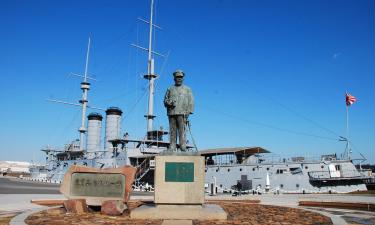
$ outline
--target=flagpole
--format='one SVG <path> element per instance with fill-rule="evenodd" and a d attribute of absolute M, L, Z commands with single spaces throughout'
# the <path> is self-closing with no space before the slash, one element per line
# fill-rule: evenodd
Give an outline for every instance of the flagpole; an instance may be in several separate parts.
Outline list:
<path fill-rule="evenodd" d="M 347 149 L 347 159 L 351 160 L 350 159 L 350 148 L 349 133 L 349 107 L 350 106 L 346 105 L 346 134 L 347 144 L 346 149 L 347 147 L 346 151 Z"/>
<path fill-rule="evenodd" d="M 346 95 L 346 139 L 347 143 L 346 147 L 347 159 L 350 160 L 351 158 L 350 138 L 349 137 L 349 107 L 358 100 L 353 96 L 347 92 L 346 91 L 345 97 Z"/>

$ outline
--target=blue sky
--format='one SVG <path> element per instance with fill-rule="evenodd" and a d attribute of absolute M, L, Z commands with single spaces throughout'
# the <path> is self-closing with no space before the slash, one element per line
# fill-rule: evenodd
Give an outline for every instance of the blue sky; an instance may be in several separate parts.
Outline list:
<path fill-rule="evenodd" d="M 359 99 L 350 109 L 350 136 L 353 143 L 354 158 L 358 158 L 360 152 L 367 157 L 369 163 L 375 163 L 375 91 L 375 28 L 375 1 L 225 1 L 178 1 L 156 0 L 155 22 L 164 29 L 155 33 L 155 50 L 169 56 L 165 58 L 156 57 L 156 71 L 159 75 L 155 100 L 155 127 L 168 126 L 166 114 L 162 101 L 165 90 L 173 83 L 171 73 L 179 67 L 186 72 L 186 84 L 192 88 L 196 99 L 196 111 L 191 118 L 193 135 L 200 149 L 219 147 L 250 146 L 261 146 L 275 153 L 289 156 L 304 155 L 314 156 L 330 153 L 343 153 L 345 144 L 337 141 L 339 135 L 345 136 L 345 90 Z M 89 73 L 100 81 L 93 83 L 89 95 L 90 105 L 101 107 L 117 106 L 123 109 L 125 116 L 122 124 L 123 132 L 129 132 L 132 138 L 144 137 L 146 125 L 144 116 L 148 98 L 142 97 L 148 84 L 141 77 L 146 71 L 147 54 L 130 46 L 133 42 L 146 47 L 148 27 L 136 18 L 149 18 L 149 1 L 30 1 L 16 0 L 0 2 L 0 72 L 1 76 L 0 89 L 0 160 L 33 160 L 43 162 L 44 157 L 40 149 L 48 144 L 59 148 L 79 136 L 77 130 L 80 124 L 80 108 L 50 103 L 44 100 L 50 97 L 68 101 L 78 101 L 81 95 L 78 78 L 67 75 L 71 72 L 83 73 L 87 40 L 91 35 L 92 43 Z"/>

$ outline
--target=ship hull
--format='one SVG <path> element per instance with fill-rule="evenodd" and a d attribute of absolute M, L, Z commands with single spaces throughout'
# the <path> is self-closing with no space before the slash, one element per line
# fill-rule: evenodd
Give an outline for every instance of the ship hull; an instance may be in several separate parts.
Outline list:
<path fill-rule="evenodd" d="M 216 179 L 216 185 L 219 190 L 235 190 L 238 182 L 242 184 L 242 190 L 255 190 L 263 192 L 269 191 L 270 192 L 297 193 L 345 193 L 357 191 L 363 191 L 367 190 L 366 186 L 361 178 L 360 174 L 356 172 L 354 165 L 349 161 L 344 161 L 340 162 L 310 162 L 288 163 L 255 164 L 239 165 L 214 165 L 206 167 L 206 184 L 213 183 Z M 329 171 L 330 165 L 340 165 L 340 171 Z M 316 178 L 310 174 L 320 172 L 327 175 L 326 177 Z M 267 173 L 269 182 L 267 186 Z M 339 176 L 334 176 L 340 173 Z"/>

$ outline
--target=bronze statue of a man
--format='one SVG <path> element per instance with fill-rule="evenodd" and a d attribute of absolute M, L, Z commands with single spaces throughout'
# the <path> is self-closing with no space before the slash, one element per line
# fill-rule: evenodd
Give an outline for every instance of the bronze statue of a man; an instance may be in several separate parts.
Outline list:
<path fill-rule="evenodd" d="M 176 150 L 177 134 L 178 132 L 179 143 L 181 151 L 186 151 L 186 139 L 185 128 L 187 120 L 189 115 L 193 113 L 194 105 L 194 101 L 191 89 L 183 84 L 183 80 L 185 75 L 183 71 L 177 69 L 173 74 L 175 84 L 168 89 L 165 95 L 164 104 L 167 109 L 167 114 L 169 119 L 170 137 L 170 145 L 169 150 L 174 151 Z"/>

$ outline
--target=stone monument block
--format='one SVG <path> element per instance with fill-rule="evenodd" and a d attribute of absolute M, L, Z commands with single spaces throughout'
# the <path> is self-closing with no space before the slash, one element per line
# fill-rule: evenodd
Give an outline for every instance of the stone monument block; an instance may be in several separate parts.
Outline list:
<path fill-rule="evenodd" d="M 136 168 L 130 166 L 126 166 L 117 168 L 100 169 L 82 166 L 71 166 L 67 173 L 65 175 L 62 183 L 60 187 L 60 192 L 65 195 L 69 199 L 85 199 L 88 205 L 93 205 L 98 206 L 102 204 L 102 202 L 109 200 L 120 200 L 126 203 L 129 199 L 132 188 L 132 184 L 135 178 Z"/>
<path fill-rule="evenodd" d="M 69 213 L 74 213 L 79 214 L 86 213 L 88 212 L 88 208 L 85 199 L 69 199 L 64 201 L 63 204 L 68 214 Z"/>
<path fill-rule="evenodd" d="M 204 204 L 204 178 L 205 174 L 204 157 L 192 155 L 163 155 L 155 157 L 155 198 L 154 202 L 157 204 Z"/>
<path fill-rule="evenodd" d="M 108 201 L 104 201 L 101 206 L 101 213 L 107 215 L 113 216 L 117 216 L 122 215 L 122 214 L 127 207 L 124 203 L 123 201 L 119 200 L 106 200 Z"/>

